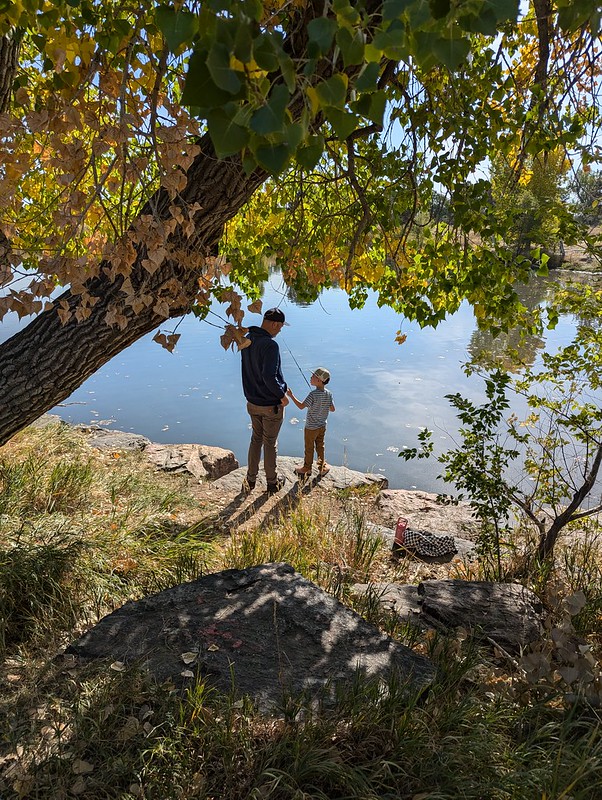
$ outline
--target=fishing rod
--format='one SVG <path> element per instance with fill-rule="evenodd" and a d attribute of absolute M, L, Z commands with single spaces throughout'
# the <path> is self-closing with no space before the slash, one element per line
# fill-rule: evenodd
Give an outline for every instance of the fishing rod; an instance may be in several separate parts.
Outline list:
<path fill-rule="evenodd" d="M 281 340 L 286 347 L 303 377 L 309 388 L 312 389 L 312 387 L 310 383 L 307 379 L 304 372 L 303 371 L 287 343 L 282 339 Z"/>

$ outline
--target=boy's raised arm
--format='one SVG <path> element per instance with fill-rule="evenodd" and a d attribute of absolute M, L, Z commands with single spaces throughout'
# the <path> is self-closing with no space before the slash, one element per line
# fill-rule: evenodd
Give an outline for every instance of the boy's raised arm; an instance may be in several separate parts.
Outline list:
<path fill-rule="evenodd" d="M 302 402 L 297 399 L 294 394 L 292 390 L 293 389 L 288 388 L 286 393 L 293 401 L 297 407 L 301 410 L 305 408 L 306 408 L 306 406 L 305 402 Z"/>

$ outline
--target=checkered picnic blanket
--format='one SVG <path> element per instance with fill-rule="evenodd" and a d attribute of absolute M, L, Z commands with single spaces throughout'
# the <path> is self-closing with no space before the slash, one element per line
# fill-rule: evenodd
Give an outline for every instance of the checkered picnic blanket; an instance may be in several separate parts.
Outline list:
<path fill-rule="evenodd" d="M 417 530 L 406 528 L 404 536 L 403 546 L 414 551 L 420 555 L 433 557 L 449 555 L 457 552 L 453 536 L 449 535 L 438 535 L 422 530 Z"/>

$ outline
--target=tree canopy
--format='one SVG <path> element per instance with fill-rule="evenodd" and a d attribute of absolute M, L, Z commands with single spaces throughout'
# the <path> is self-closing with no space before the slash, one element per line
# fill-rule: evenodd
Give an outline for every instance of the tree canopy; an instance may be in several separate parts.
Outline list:
<path fill-rule="evenodd" d="M 600 10 L 592 0 L 538 0 L 524 8 L 515 0 L 321 0 L 216 0 L 171 3 L 22 0 L 5 7 L 0 16 L 0 194 L 1 202 L 0 317 L 9 311 L 35 318 L 24 330 L 0 347 L 0 442 L 65 397 L 115 354 L 169 319 L 193 311 L 203 317 L 214 296 L 228 304 L 224 347 L 242 339 L 244 315 L 239 289 L 255 300 L 269 259 L 281 266 L 286 282 L 311 299 L 324 286 L 343 285 L 354 305 L 361 305 L 369 289 L 411 319 L 433 326 L 468 298 L 480 322 L 496 330 L 508 327 L 519 305 L 513 284 L 527 279 L 550 235 L 549 225 L 532 225 L 527 254 L 506 233 L 517 228 L 512 191 L 533 182 L 533 164 L 543 176 L 550 158 L 587 169 L 598 161 Z M 586 234 L 564 209 L 559 192 L 549 192 L 545 218 L 554 220 L 553 236 L 570 243 Z M 506 183 L 495 202 L 489 167 L 494 162 Z M 432 216 L 434 198 L 446 200 L 445 219 Z M 167 330 L 157 336 L 170 349 L 178 335 Z"/>

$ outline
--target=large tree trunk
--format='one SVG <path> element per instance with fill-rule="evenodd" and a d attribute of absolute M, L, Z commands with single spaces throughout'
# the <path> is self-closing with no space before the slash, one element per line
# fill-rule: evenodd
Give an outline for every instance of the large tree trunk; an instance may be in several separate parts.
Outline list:
<path fill-rule="evenodd" d="M 25 328 L 0 346 L 0 444 L 4 443 L 17 432 L 49 409 L 66 398 L 90 376 L 114 356 L 162 323 L 166 317 L 157 315 L 152 305 L 137 313 L 127 306 L 122 309 L 129 324 L 122 330 L 105 322 L 107 310 L 119 301 L 123 278 L 113 279 L 106 268 L 86 287 L 98 300 L 87 320 L 62 323 L 58 313 L 60 301 L 65 300 L 74 310 L 80 299 L 67 291 L 57 299 L 53 308 L 42 313 Z M 192 246 L 200 253 L 215 254 L 225 224 L 253 194 L 267 177 L 261 170 L 246 176 L 238 158 L 217 161 L 209 140 L 206 136 L 201 142 L 201 151 L 188 171 L 188 184 L 182 195 L 187 206 L 197 202 L 202 206 L 194 215 L 195 233 L 188 238 L 179 227 L 170 238 L 171 246 L 188 249 Z M 166 260 L 154 274 L 149 275 L 142 265 L 147 252 L 140 246 L 131 276 L 132 284 L 143 284 L 146 292 L 158 295 L 166 282 L 175 277 L 182 285 L 184 294 L 192 301 L 198 290 L 198 273 L 184 270 L 174 260 Z M 141 212 L 168 219 L 171 201 L 165 191 L 160 189 Z M 169 317 L 178 316 L 190 309 L 182 306 L 170 308 Z"/>
<path fill-rule="evenodd" d="M 13 84 L 17 68 L 20 49 L 20 36 L 14 31 L 0 38 L 0 113 L 5 113 L 9 108 L 12 95 Z"/>

